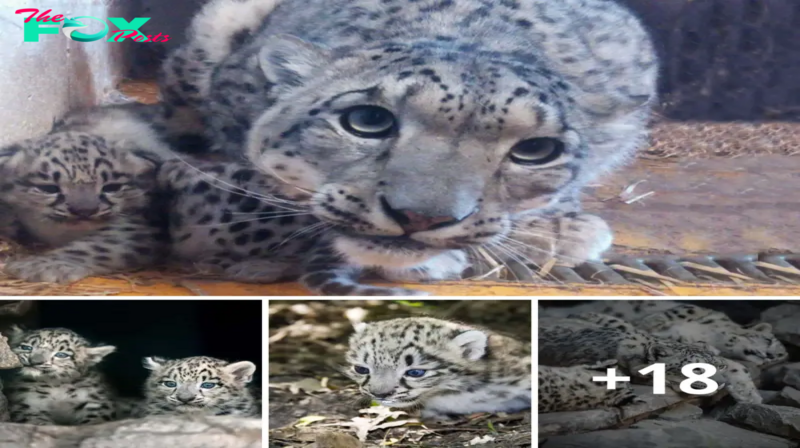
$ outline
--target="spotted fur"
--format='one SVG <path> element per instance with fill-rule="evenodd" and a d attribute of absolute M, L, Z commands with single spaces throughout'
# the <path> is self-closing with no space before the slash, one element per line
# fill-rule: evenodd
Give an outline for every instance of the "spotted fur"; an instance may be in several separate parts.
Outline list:
<path fill-rule="evenodd" d="M 606 328 L 595 325 L 578 328 L 560 324 L 557 320 L 540 320 L 539 339 L 539 365 L 556 366 L 571 366 L 601 362 L 610 359 L 617 360 L 621 369 L 627 374 L 641 382 L 649 383 L 653 379 L 637 372 L 653 363 L 664 363 L 665 367 L 667 385 L 679 393 L 679 383 L 685 379 L 681 371 L 682 367 L 691 363 L 704 363 L 712 365 L 717 369 L 718 382 L 724 384 L 721 374 L 728 368 L 724 359 L 703 347 L 656 338 L 639 331 L 634 333 L 613 328 Z"/>
<path fill-rule="evenodd" d="M 82 425 L 106 422 L 115 419 L 114 395 L 97 366 L 103 358 L 116 350 L 112 345 L 94 345 L 73 331 L 62 328 L 52 328 L 24 331 L 17 327 L 12 327 L 8 334 L 13 352 L 18 356 L 22 366 L 11 378 L 6 386 L 11 422 L 45 425 Z"/>
<path fill-rule="evenodd" d="M 666 363 L 667 380 L 675 390 L 679 392 L 679 383 L 685 379 L 681 371 L 682 367 L 690 363 L 705 363 L 713 365 L 718 371 L 714 376 L 715 381 L 731 395 L 737 402 L 750 403 L 761 403 L 761 397 L 746 366 L 733 360 L 724 358 L 716 347 L 705 341 L 678 341 L 653 335 L 618 317 L 597 313 L 585 313 L 574 314 L 564 319 L 545 318 L 546 325 L 555 328 L 549 336 L 557 338 L 559 334 L 580 331 L 585 333 L 569 337 L 599 337 L 612 337 L 622 341 L 617 347 L 617 357 L 622 365 L 628 365 L 628 372 L 642 379 L 636 372 L 647 365 L 657 362 Z M 562 362 L 558 357 L 553 361 L 545 355 L 544 362 L 540 352 L 540 362 L 545 363 L 553 362 L 557 363 Z M 654 357 L 645 356 L 642 361 L 643 346 L 648 354 L 652 352 Z M 598 349 L 595 345 L 589 344 L 588 352 L 593 352 Z M 560 348 L 547 348 L 556 354 Z M 625 359 L 634 359 L 633 363 Z M 569 364 L 576 361 L 565 361 Z M 662 345 L 660 349 L 654 348 Z M 606 355 L 600 354 L 598 358 Z"/>
<path fill-rule="evenodd" d="M 42 247 L 45 251 L 35 255 L 11 260 L 5 266 L 5 273 L 29 281 L 56 282 L 72 282 L 88 276 L 113 273 L 147 266 L 160 259 L 166 246 L 160 213 L 154 213 L 156 175 L 159 163 L 172 154 L 166 142 L 139 117 L 126 108 L 115 106 L 73 113 L 57 124 L 52 133 L 0 149 L 0 209 L 6 209 L 13 218 L 0 220 L 4 228 L 0 233 L 24 243 Z"/>
<path fill-rule="evenodd" d="M 189 41 L 166 62 L 162 84 L 166 100 L 201 116 L 214 149 L 246 160 L 261 172 L 276 179 L 281 196 L 304 204 L 315 218 L 330 225 L 312 284 L 314 290 L 349 291 L 354 284 L 353 273 L 370 268 L 393 280 L 424 281 L 458 278 L 469 264 L 465 254 L 474 247 L 487 247 L 504 260 L 540 264 L 553 257 L 569 265 L 596 258 L 611 245 L 611 232 L 603 219 L 582 212 L 578 198 L 583 185 L 626 160 L 643 141 L 648 110 L 655 101 L 657 62 L 648 36 L 634 16 L 615 2 L 604 0 L 527 1 L 429 0 L 417 2 L 366 0 L 283 0 L 278 2 L 219 0 L 208 3 L 191 28 Z M 364 138 L 342 124 L 349 110 L 362 105 L 382 107 L 394 116 L 394 129 L 381 138 Z M 554 159 L 538 164 L 515 163 L 513 148 L 532 139 L 545 139 Z"/>
<path fill-rule="evenodd" d="M 1 378 L 0 381 L 0 422 L 5 422 L 10 420 L 10 416 L 8 408 L 8 401 L 6 397 L 3 392 L 3 383 Z"/>
<path fill-rule="evenodd" d="M 144 358 L 143 363 L 144 367 L 152 371 L 145 383 L 145 400 L 138 414 L 143 415 L 227 415 L 247 417 L 255 417 L 260 415 L 260 409 L 256 405 L 256 401 L 248 387 L 257 368 L 252 362 L 244 361 L 231 363 L 210 357 L 199 356 L 172 360 L 155 357 Z"/>
<path fill-rule="evenodd" d="M 612 390 L 608 390 L 605 383 L 592 381 L 593 377 L 605 375 L 608 368 L 614 368 L 617 364 L 617 360 L 609 360 L 591 365 L 582 365 L 567 367 L 560 367 L 538 366 L 538 412 L 543 413 L 586 410 L 604 407 L 617 407 L 640 401 L 629 383 L 622 383 Z"/>
<path fill-rule="evenodd" d="M 771 325 L 767 323 L 760 323 L 747 327 L 742 326 L 734 322 L 724 313 L 694 305 L 673 301 L 652 300 L 646 301 L 628 300 L 630 301 L 598 301 L 569 308 L 545 310 L 544 315 L 562 315 L 595 312 L 619 317 L 640 330 L 655 336 L 691 344 L 706 343 L 716 349 L 723 356 L 730 359 L 750 362 L 758 366 L 771 365 L 785 360 L 788 355 L 786 349 L 773 333 Z M 613 322 L 602 326 L 614 326 Z"/>
<path fill-rule="evenodd" d="M 362 393 L 386 406 L 401 408 L 420 407 L 424 419 L 445 420 L 454 415 L 482 412 L 515 412 L 530 408 L 531 378 L 530 347 L 512 339 L 471 326 L 430 318 L 402 318 L 357 325 L 350 339 L 346 360 L 350 365 L 343 371 L 357 383 Z"/>

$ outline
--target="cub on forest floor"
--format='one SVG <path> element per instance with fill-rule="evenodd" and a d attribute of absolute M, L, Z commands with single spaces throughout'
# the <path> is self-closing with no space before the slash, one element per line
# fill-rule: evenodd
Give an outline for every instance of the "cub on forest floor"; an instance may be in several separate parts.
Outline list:
<path fill-rule="evenodd" d="M 468 325 L 430 318 L 401 318 L 357 325 L 350 339 L 346 359 L 351 365 L 343 372 L 357 383 L 361 392 L 386 406 L 401 408 L 420 407 L 423 420 L 446 421 L 457 415 L 481 412 L 517 412 L 531 408 L 531 369 L 530 346 L 510 338 Z"/>

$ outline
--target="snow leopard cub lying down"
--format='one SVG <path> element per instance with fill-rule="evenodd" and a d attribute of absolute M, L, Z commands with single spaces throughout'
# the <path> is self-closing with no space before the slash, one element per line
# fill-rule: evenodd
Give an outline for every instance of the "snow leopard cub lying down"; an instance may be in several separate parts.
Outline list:
<path fill-rule="evenodd" d="M 144 105 L 133 104 L 74 111 L 57 123 L 49 134 L 0 148 L 0 208 L 9 214 L 0 223 L 0 235 L 30 245 L 43 247 L 45 251 L 36 255 L 10 260 L 4 270 L 9 275 L 29 281 L 56 282 L 72 282 L 88 276 L 114 273 L 146 266 L 162 257 L 165 248 L 163 227 L 159 213 L 153 213 L 155 200 L 152 194 L 156 186 L 156 174 L 159 164 L 174 155 L 163 137 L 148 119 L 152 116 L 160 116 Z"/>
<path fill-rule="evenodd" d="M 350 339 L 346 360 L 350 365 L 342 371 L 357 383 L 362 393 L 385 406 L 397 408 L 421 408 L 421 418 L 432 421 L 448 421 L 459 415 L 481 412 L 518 412 L 531 408 L 531 368 L 530 345 L 481 329 L 457 323 L 430 318 L 401 318 L 356 325 L 355 332 Z"/>
<path fill-rule="evenodd" d="M 571 265 L 597 257 L 611 245 L 611 232 L 601 218 L 581 212 L 579 197 L 583 185 L 627 159 L 642 144 L 649 107 L 655 101 L 657 62 L 648 36 L 633 14 L 615 3 L 603 0 L 497 2 L 458 0 L 437 3 L 405 1 L 402 6 L 379 0 L 284 0 L 277 2 L 214 0 L 196 18 L 187 43 L 168 59 L 162 89 L 173 104 L 192 108 L 204 117 L 215 149 L 246 159 L 258 170 L 279 180 L 282 196 L 306 205 L 313 216 L 330 225 L 331 248 L 335 256 L 321 262 L 330 268 L 314 277 L 315 288 L 345 292 L 354 271 L 374 267 L 390 280 L 421 281 L 458 278 L 467 266 L 466 251 L 484 246 L 504 259 L 541 264 L 553 257 Z M 222 14 L 242 20 L 214 21 Z"/>

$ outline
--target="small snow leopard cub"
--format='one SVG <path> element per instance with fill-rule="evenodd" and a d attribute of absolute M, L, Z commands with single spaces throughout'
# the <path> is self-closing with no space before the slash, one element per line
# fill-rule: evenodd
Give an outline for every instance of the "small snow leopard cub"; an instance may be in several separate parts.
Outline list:
<path fill-rule="evenodd" d="M 231 363 L 210 357 L 199 356 L 172 360 L 155 357 L 144 358 L 143 363 L 145 368 L 152 371 L 146 382 L 145 389 L 145 399 L 137 413 L 143 415 L 197 414 L 202 415 L 229 415 L 251 417 L 260 416 L 260 411 L 252 394 L 247 385 L 251 382 L 257 366 L 251 362 L 245 361 Z"/>
<path fill-rule="evenodd" d="M 154 133 L 147 133 L 147 125 L 122 109 L 117 107 L 70 115 L 57 125 L 53 133 L 0 148 L 0 208 L 8 209 L 13 218 L 0 233 L 24 243 L 45 246 L 48 250 L 37 255 L 11 260 L 4 267 L 7 274 L 24 280 L 66 283 L 94 275 L 107 274 L 146 266 L 160 258 L 164 235 L 160 215 L 153 212 L 157 167 L 164 158 L 170 155 L 168 148 Z"/>
<path fill-rule="evenodd" d="M 81 425 L 99 423 L 113 420 L 115 416 L 114 395 L 96 366 L 106 356 L 115 351 L 115 347 L 108 345 L 96 346 L 71 330 L 60 328 L 52 328 L 24 331 L 18 327 L 12 327 L 8 334 L 12 349 L 22 363 L 22 368 L 15 372 L 6 386 L 10 413 L 12 422 L 46 425 Z"/>
<path fill-rule="evenodd" d="M 457 323 L 430 318 L 401 318 L 357 325 L 350 339 L 346 359 L 351 366 L 343 372 L 357 383 L 362 393 L 386 406 L 401 408 L 421 407 L 422 419 L 445 421 L 456 415 L 480 412 L 517 412 L 531 408 L 531 369 L 530 346 L 509 338 L 481 329 Z"/>

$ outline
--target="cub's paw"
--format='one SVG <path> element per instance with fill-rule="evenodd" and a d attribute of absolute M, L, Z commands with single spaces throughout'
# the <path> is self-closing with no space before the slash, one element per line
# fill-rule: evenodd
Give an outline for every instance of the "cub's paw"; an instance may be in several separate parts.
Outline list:
<path fill-rule="evenodd" d="M 554 258 L 563 265 L 575 266 L 587 261 L 598 260 L 604 252 L 610 248 L 613 240 L 613 234 L 607 223 L 600 217 L 588 214 L 576 213 L 551 218 L 539 217 L 533 217 L 516 221 L 509 237 L 517 242 L 526 245 L 516 250 L 523 250 L 528 261 L 537 266 L 541 266 Z"/>
<path fill-rule="evenodd" d="M 466 254 L 462 251 L 456 250 L 446 252 L 430 259 L 421 265 L 408 269 L 381 269 L 380 274 L 385 279 L 398 283 L 420 283 L 460 279 L 463 271 L 470 265 Z"/>
<path fill-rule="evenodd" d="M 50 258 L 45 255 L 25 258 L 17 260 L 12 260 L 7 263 L 5 267 L 5 273 L 10 276 L 31 282 L 60 283 L 69 283 L 77 281 L 92 275 L 92 271 L 85 266 L 71 262 Z"/>

